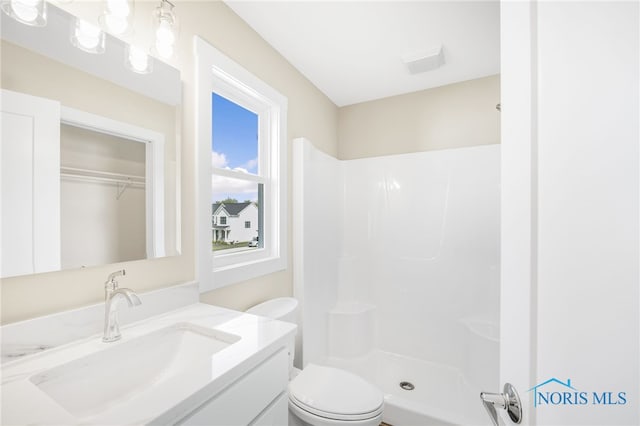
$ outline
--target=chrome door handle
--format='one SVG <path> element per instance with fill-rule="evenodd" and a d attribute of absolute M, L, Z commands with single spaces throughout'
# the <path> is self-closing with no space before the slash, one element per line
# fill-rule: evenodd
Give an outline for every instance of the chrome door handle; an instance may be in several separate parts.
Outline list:
<path fill-rule="evenodd" d="M 480 395 L 481 400 L 491 419 L 494 426 L 501 426 L 500 423 L 496 408 L 507 410 L 508 415 L 512 422 L 519 424 L 522 419 L 522 405 L 518 394 L 514 386 L 509 383 L 506 383 L 503 389 L 503 393 L 493 393 L 481 392 Z"/>

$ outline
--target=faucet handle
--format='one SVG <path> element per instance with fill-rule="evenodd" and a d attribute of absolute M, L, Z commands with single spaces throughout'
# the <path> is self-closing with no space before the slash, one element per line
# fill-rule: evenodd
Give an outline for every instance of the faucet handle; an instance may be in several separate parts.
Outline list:
<path fill-rule="evenodd" d="M 118 284 L 116 280 L 116 277 L 123 276 L 127 275 L 125 269 L 123 269 L 114 272 L 110 274 L 109 275 L 106 282 L 105 283 L 105 288 L 109 288 L 113 290 L 117 289 L 118 288 Z"/>

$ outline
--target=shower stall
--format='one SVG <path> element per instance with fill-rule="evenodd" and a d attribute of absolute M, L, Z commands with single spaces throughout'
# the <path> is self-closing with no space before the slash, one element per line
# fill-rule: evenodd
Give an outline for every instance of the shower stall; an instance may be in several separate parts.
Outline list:
<path fill-rule="evenodd" d="M 341 161 L 320 152 L 307 140 L 299 139 L 294 142 L 294 291 L 302 306 L 300 324 L 303 331 L 299 363 L 303 366 L 310 362 L 340 367 L 358 374 L 378 386 L 385 394 L 384 421 L 391 424 L 491 424 L 478 398 L 480 391 L 499 388 L 499 270 L 500 146 L 492 145 Z"/>

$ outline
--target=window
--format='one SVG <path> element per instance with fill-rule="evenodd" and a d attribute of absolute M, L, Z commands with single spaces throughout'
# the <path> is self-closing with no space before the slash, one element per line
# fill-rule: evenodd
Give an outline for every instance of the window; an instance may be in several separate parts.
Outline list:
<path fill-rule="evenodd" d="M 257 229 L 253 232 L 247 232 L 246 219 L 253 218 L 259 223 L 264 219 L 264 212 L 258 200 L 264 185 L 263 181 L 256 183 L 255 179 L 260 178 L 260 147 L 259 115 L 254 112 L 215 92 L 212 95 L 212 130 L 211 145 L 212 179 L 212 211 L 222 210 L 233 218 L 229 223 L 229 231 L 233 236 L 230 242 L 213 242 L 218 257 L 225 250 L 236 252 L 249 248 L 249 243 L 256 232 L 260 234 L 262 229 Z M 232 178 L 228 176 L 228 171 L 239 172 Z"/>
<path fill-rule="evenodd" d="M 198 163 L 198 212 L 199 216 L 198 249 L 199 267 L 197 272 L 202 292 L 286 268 L 287 251 L 286 242 L 286 124 L 287 102 L 286 98 L 199 38 L 195 40 L 196 52 Z M 210 219 L 216 211 L 225 213 L 218 219 L 219 225 Z"/>

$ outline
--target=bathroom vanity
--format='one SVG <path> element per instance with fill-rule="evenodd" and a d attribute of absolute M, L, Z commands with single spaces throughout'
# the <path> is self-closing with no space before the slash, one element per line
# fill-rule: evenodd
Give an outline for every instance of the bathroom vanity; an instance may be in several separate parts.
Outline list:
<path fill-rule="evenodd" d="M 279 425 L 287 423 L 288 344 L 295 338 L 296 325 L 199 303 L 195 303 L 121 327 L 122 339 L 104 344 L 101 333 L 2 363 L 2 424 L 142 424 L 165 425 L 174 424 L 197 425 Z"/>

